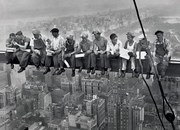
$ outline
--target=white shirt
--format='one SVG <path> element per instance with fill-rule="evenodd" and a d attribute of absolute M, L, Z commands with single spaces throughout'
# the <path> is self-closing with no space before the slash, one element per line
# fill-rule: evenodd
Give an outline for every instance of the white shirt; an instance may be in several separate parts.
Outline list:
<path fill-rule="evenodd" d="M 127 46 L 127 50 L 130 50 L 128 51 L 133 52 L 135 47 L 136 42 L 134 41 L 132 45 L 130 46 L 128 41 Z"/>
<path fill-rule="evenodd" d="M 34 47 L 34 40 L 37 40 L 33 37 L 30 42 L 30 46 L 33 47 Z M 40 36 L 40 37 L 44 42 L 46 46 L 47 43 L 46 42 L 47 38 L 44 36 Z"/>
<path fill-rule="evenodd" d="M 114 45 L 111 41 L 107 46 L 107 47 L 106 51 L 109 52 L 113 55 L 115 54 L 113 53 L 119 52 L 121 51 L 119 50 L 123 48 L 122 43 L 120 40 L 117 40 L 117 43 Z"/>
<path fill-rule="evenodd" d="M 51 41 L 51 46 L 53 50 L 58 50 L 62 48 L 63 46 L 64 48 L 65 41 L 63 37 L 59 35 L 57 38 L 53 37 Z"/>

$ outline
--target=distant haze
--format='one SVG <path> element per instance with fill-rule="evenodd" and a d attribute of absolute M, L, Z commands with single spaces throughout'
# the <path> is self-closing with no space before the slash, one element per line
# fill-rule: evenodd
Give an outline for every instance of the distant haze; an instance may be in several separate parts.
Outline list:
<path fill-rule="evenodd" d="M 133 5 L 133 0 L 0 0 L 0 7 L 1 11 L 0 14 L 1 20 L 10 19 L 28 18 L 33 17 L 40 17 L 57 16 L 76 15 L 90 13 L 95 12 L 99 12 L 107 10 L 113 10 L 129 8 L 134 8 Z M 151 7 L 156 6 L 162 7 L 168 5 L 179 5 L 180 1 L 178 0 L 158 0 L 137 0 L 137 3 L 140 8 L 145 7 Z"/>

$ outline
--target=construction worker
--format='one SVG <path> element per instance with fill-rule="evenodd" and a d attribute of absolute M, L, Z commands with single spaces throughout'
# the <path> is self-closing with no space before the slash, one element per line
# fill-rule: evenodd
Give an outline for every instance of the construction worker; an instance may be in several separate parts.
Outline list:
<path fill-rule="evenodd" d="M 107 46 L 107 41 L 108 43 L 107 39 L 101 36 L 101 32 L 99 30 L 95 30 L 94 32 L 93 30 L 93 33 L 95 37 L 94 41 L 93 42 L 94 48 L 94 52 L 97 58 L 100 58 L 101 74 L 102 75 L 106 74 L 105 73 L 107 74 L 107 69 L 108 71 L 106 60 L 107 56 L 106 52 Z"/>
<path fill-rule="evenodd" d="M 22 31 L 18 31 L 16 34 L 16 38 L 13 43 L 16 47 L 17 45 L 16 56 L 17 57 L 19 61 L 20 69 L 18 70 L 18 74 L 19 73 L 23 72 L 28 65 L 31 54 L 30 47 L 30 38 L 27 37 L 23 35 Z"/>
<path fill-rule="evenodd" d="M 83 53 L 85 54 L 83 58 L 82 57 L 80 62 L 79 60 L 80 66 L 79 72 L 81 72 L 83 67 L 83 65 L 87 67 L 84 68 L 87 68 L 87 72 L 89 75 L 90 71 L 92 75 L 93 73 L 94 75 L 96 67 L 95 64 L 95 54 L 93 52 L 93 44 L 88 38 L 88 34 L 87 32 L 83 32 L 81 35 L 82 40 L 81 41 L 79 44 L 77 51 L 77 54 L 82 52 Z"/>
<path fill-rule="evenodd" d="M 153 53 L 152 53 L 154 57 L 154 62 L 155 62 L 154 64 L 157 68 L 159 75 L 163 78 L 165 76 L 166 70 L 168 66 L 171 56 L 172 50 L 170 42 L 165 38 L 164 37 L 164 32 L 160 30 L 159 30 L 155 32 L 155 34 L 157 37 L 157 39 L 155 41 L 153 45 Z"/>
<path fill-rule="evenodd" d="M 9 34 L 9 37 L 6 41 L 6 46 L 7 50 L 9 48 L 14 48 L 15 50 L 15 45 L 13 43 L 16 37 L 17 36 L 13 33 Z M 15 68 L 14 67 L 13 61 L 15 57 L 15 53 L 14 52 L 10 52 L 6 51 L 6 54 L 7 64 L 11 64 L 11 69 Z"/>
<path fill-rule="evenodd" d="M 111 42 L 107 45 L 107 50 L 106 48 L 107 54 L 107 64 L 106 68 L 112 68 L 111 62 L 110 61 L 111 59 L 115 59 L 117 60 L 119 65 L 118 66 L 121 72 L 120 65 L 121 67 L 120 56 L 120 49 L 121 49 L 123 48 L 122 43 L 118 38 L 118 36 L 114 33 L 113 32 L 110 36 L 110 38 Z"/>
<path fill-rule="evenodd" d="M 52 64 L 52 60 L 53 60 L 53 64 L 55 69 L 53 73 L 53 75 L 59 75 L 64 72 L 65 72 L 65 69 L 61 66 L 63 66 L 61 62 L 61 60 L 64 60 L 60 57 L 64 56 L 64 47 L 65 49 L 64 45 L 65 41 L 63 37 L 60 35 L 59 34 L 59 29 L 55 27 L 50 31 L 52 34 L 52 39 L 50 40 L 48 40 L 48 49 L 45 61 L 45 65 L 46 69 L 44 72 L 44 74 L 48 74 L 46 73 L 50 72 L 50 68 Z M 48 55 L 48 54 L 50 50 L 52 55 Z"/>
<path fill-rule="evenodd" d="M 145 59 L 141 59 L 142 63 L 144 63 L 144 67 L 147 69 L 144 69 L 144 73 L 146 73 L 146 79 L 149 79 L 150 77 L 151 68 L 151 64 L 150 59 L 148 54 L 150 54 L 150 50 L 149 45 L 150 47 L 150 43 L 148 40 L 147 42 L 143 35 L 140 35 L 138 38 L 140 39 L 138 43 L 137 44 L 136 48 L 136 52 L 145 52 L 146 54 Z M 136 59 L 136 77 L 139 77 L 139 73 L 141 73 L 141 67 L 140 69 L 139 59 Z"/>
<path fill-rule="evenodd" d="M 32 62 L 33 62 L 37 69 L 40 69 L 38 68 L 42 65 L 43 66 L 45 61 L 46 53 L 45 48 L 46 50 L 46 39 L 42 37 L 42 36 L 39 30 L 35 29 L 32 31 L 32 33 L 34 37 L 34 39 L 33 37 L 30 43 L 31 49 L 33 53 L 32 54 L 31 59 L 32 57 Z"/>
<path fill-rule="evenodd" d="M 76 62 L 75 58 L 75 54 L 77 50 L 77 46 L 78 47 L 76 43 L 75 44 L 74 35 L 72 32 L 69 32 L 67 35 L 65 45 L 65 49 L 64 60 L 69 61 L 70 59 L 70 63 L 72 70 L 72 77 L 76 76 L 75 75 Z"/>
<path fill-rule="evenodd" d="M 127 41 L 125 43 L 124 49 L 127 49 L 129 51 L 128 54 L 130 58 L 131 59 L 127 60 L 123 58 L 122 59 L 122 66 L 121 77 L 125 77 L 126 69 L 127 65 L 127 61 L 130 61 L 131 63 L 132 77 L 135 77 L 135 73 L 136 75 L 135 70 L 135 59 L 136 47 L 136 43 L 134 39 L 135 35 L 133 33 L 129 32 L 125 35 L 127 35 Z"/>

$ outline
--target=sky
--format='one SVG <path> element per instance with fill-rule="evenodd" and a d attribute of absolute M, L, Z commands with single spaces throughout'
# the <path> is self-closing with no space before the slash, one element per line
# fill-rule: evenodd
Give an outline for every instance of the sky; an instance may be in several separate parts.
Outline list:
<path fill-rule="evenodd" d="M 60 16 L 71 15 L 84 14 L 88 13 L 97 12 L 108 10 L 113 10 L 129 8 L 133 8 L 133 0 L 0 0 L 0 10 L 1 8 L 0 14 L 1 20 L 6 19 L 10 19 L 28 17 L 50 16 L 55 16 L 59 15 Z M 162 1 L 154 0 L 136 0 L 138 5 L 140 8 L 144 7 L 159 6 L 161 7 L 166 5 L 170 5 L 176 3 L 180 3 L 180 1 L 178 0 L 160 0 Z"/>

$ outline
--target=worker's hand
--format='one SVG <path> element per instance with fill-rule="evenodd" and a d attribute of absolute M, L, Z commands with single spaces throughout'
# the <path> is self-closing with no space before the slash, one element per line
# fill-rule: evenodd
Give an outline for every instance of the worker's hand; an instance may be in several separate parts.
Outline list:
<path fill-rule="evenodd" d="M 95 55 L 98 55 L 99 54 L 98 51 L 94 51 Z"/>
<path fill-rule="evenodd" d="M 101 51 L 103 50 L 99 51 L 100 54 L 104 54 L 105 52 L 106 51 Z"/>
<path fill-rule="evenodd" d="M 52 44 L 51 43 L 50 39 L 48 39 L 46 40 L 48 44 Z"/>
<path fill-rule="evenodd" d="M 111 53 L 109 52 L 107 52 L 107 57 L 109 58 Z"/>
<path fill-rule="evenodd" d="M 148 59 L 150 57 L 147 55 L 146 54 L 145 59 Z"/>
<path fill-rule="evenodd" d="M 115 55 L 120 55 L 119 51 L 117 51 L 116 50 Z"/>
<path fill-rule="evenodd" d="M 131 57 L 133 57 L 133 53 L 132 52 L 128 52 L 128 55 Z"/>
<path fill-rule="evenodd" d="M 17 42 L 13 42 L 13 44 L 18 46 L 18 43 Z"/>

